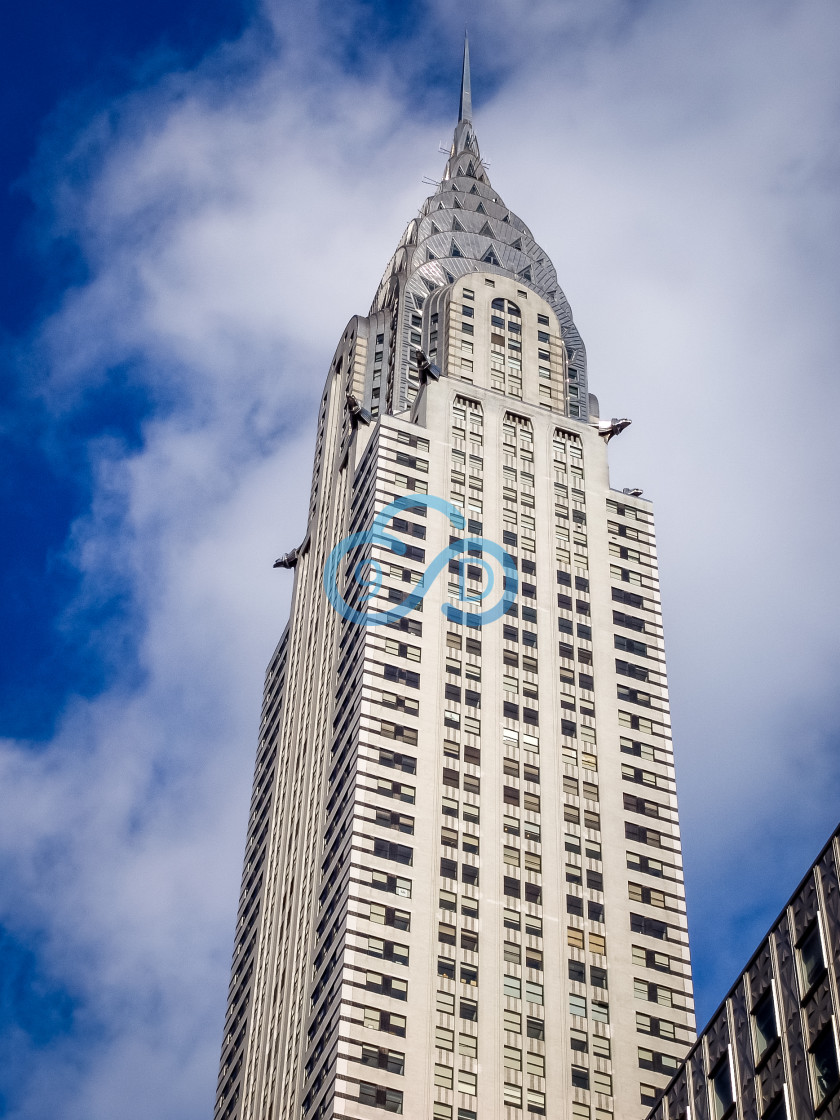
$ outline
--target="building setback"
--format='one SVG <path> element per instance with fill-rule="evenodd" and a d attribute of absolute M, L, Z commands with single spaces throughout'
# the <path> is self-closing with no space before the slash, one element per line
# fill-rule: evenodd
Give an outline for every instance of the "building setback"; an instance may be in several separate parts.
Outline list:
<path fill-rule="evenodd" d="M 840 1078 L 837 1043 L 838 974 L 840 970 L 840 828 L 832 836 L 690 1052 L 650 1116 L 650 1120 L 723 1120 L 724 1116 L 744 1120 L 810 1120 L 840 1116 Z"/>
<path fill-rule="evenodd" d="M 214 1119 L 377 1120 L 392 1112 L 417 1120 L 630 1120 L 644 1117 L 694 1041 L 692 992 L 652 510 L 641 494 L 610 489 L 606 445 L 627 423 L 601 420 L 587 385 L 585 350 L 549 258 L 490 184 L 472 125 L 468 54 L 465 50 L 459 117 L 442 181 L 406 230 L 386 270 L 368 315 L 350 320 L 330 366 L 319 412 L 310 506 L 302 542 L 277 562 L 295 578 L 290 619 L 268 667 Z M 373 520 L 397 498 L 381 530 Z"/>

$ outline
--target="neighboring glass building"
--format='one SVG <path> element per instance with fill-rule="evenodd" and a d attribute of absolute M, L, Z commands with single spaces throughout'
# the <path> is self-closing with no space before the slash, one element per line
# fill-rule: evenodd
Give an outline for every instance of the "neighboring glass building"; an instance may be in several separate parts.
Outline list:
<path fill-rule="evenodd" d="M 379 1120 L 390 1112 L 418 1120 L 642 1120 L 694 1041 L 692 990 L 652 510 L 640 492 L 610 489 L 606 445 L 628 422 L 601 420 L 588 389 L 584 348 L 549 257 L 487 179 L 473 127 L 466 51 L 459 117 L 442 181 L 403 234 L 366 317 L 353 317 L 338 344 L 320 405 L 308 522 L 278 565 L 295 572 L 290 619 L 267 672 L 215 1118 Z"/>
<path fill-rule="evenodd" d="M 840 880 L 838 876 L 840 828 L 828 842 L 690 1052 L 650 1116 L 650 1120 L 723 1120 L 726 1116 L 743 1120 L 808 1120 L 840 1116 L 840 1069 L 838 1062 L 838 972 L 840 968 Z"/>

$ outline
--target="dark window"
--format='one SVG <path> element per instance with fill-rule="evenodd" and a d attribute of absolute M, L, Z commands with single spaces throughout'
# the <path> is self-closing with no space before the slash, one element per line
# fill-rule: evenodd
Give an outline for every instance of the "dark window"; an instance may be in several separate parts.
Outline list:
<path fill-rule="evenodd" d="M 591 627 L 587 624 L 577 623 L 576 630 L 579 638 L 589 641 L 592 637 Z"/>
<path fill-rule="evenodd" d="M 634 639 L 628 638 L 622 635 L 614 635 L 615 649 L 617 649 L 644 656 L 647 656 L 647 645 Z"/>
<path fill-rule="evenodd" d="M 811 1058 L 815 1095 L 815 1102 L 818 1106 L 837 1088 L 840 1078 L 835 1040 L 830 1022 L 828 1027 L 819 1035 L 811 1050 Z"/>
<path fill-rule="evenodd" d="M 656 802 L 648 801 L 643 798 L 628 794 L 624 794 L 624 809 L 633 812 L 652 817 L 659 817 L 659 806 Z"/>
<path fill-rule="evenodd" d="M 642 596 L 634 593 L 613 587 L 612 590 L 612 597 L 613 601 L 623 603 L 638 608 L 643 607 L 644 601 Z"/>
<path fill-rule="evenodd" d="M 662 940 L 667 940 L 667 924 L 655 919 L 631 913 L 630 918 L 631 932 L 645 935 Z"/>
<path fill-rule="evenodd" d="M 572 610 L 572 600 L 571 596 L 562 593 L 558 593 L 557 598 L 557 603 L 559 608 Z"/>
<path fill-rule="evenodd" d="M 762 1114 L 761 1120 L 787 1120 L 787 1112 L 784 1095 L 783 1093 L 774 1099 L 774 1100 Z"/>
<path fill-rule="evenodd" d="M 412 834 L 414 830 L 414 818 L 393 810 L 377 809 L 375 815 L 375 823 L 382 827 L 397 829 L 402 832 Z"/>
<path fill-rule="evenodd" d="M 566 899 L 566 908 L 568 913 L 572 915 L 583 917 L 583 900 L 575 895 L 567 894 Z"/>
<path fill-rule="evenodd" d="M 381 765 L 392 768 L 397 768 L 407 773 L 416 774 L 416 760 L 414 757 L 394 752 L 384 748 L 380 748 L 378 760 Z"/>
<path fill-rule="evenodd" d="M 589 1089 L 589 1072 L 585 1067 L 572 1066 L 572 1086 L 576 1088 L 587 1090 Z"/>
<path fill-rule="evenodd" d="M 575 982 L 582 983 L 586 983 L 586 974 L 585 965 L 581 962 L 570 960 L 568 962 L 568 973 L 569 979 Z"/>
<path fill-rule="evenodd" d="M 414 536 L 420 539 L 425 539 L 426 533 L 426 527 L 400 518 L 394 518 L 392 522 L 393 529 L 397 532 L 403 533 Z"/>
<path fill-rule="evenodd" d="M 543 956 L 542 951 L 535 949 L 526 947 L 525 952 L 525 961 L 526 967 L 541 971 L 543 968 Z"/>
<path fill-rule="evenodd" d="M 734 1098 L 728 1056 L 725 1056 L 710 1073 L 709 1078 L 713 1108 L 714 1120 L 722 1120 L 734 1105 Z"/>
<path fill-rule="evenodd" d="M 825 965 L 821 939 L 818 923 L 815 922 L 798 947 L 799 956 L 801 985 L 804 991 L 809 991 L 824 973 Z"/>
<path fill-rule="evenodd" d="M 778 1037 L 778 1031 L 772 989 L 759 1000 L 752 1012 L 754 1041 L 757 1061 L 761 1059 Z"/>
<path fill-rule="evenodd" d="M 450 879 L 457 879 L 457 862 L 454 860 L 446 858 L 441 858 L 440 863 L 440 875 L 445 878 Z"/>
<path fill-rule="evenodd" d="M 402 1114 L 403 1109 L 403 1093 L 397 1090 L 378 1086 L 367 1082 L 359 1082 L 359 1103 L 383 1109 L 390 1112 Z"/>
<path fill-rule="evenodd" d="M 401 668 L 397 666 L 387 664 L 383 666 L 383 674 L 384 678 L 391 681 L 403 683 L 412 688 L 419 688 L 420 682 L 420 678 L 419 673 Z"/>
<path fill-rule="evenodd" d="M 622 612 L 613 611 L 613 621 L 615 625 L 622 626 L 640 632 L 645 632 L 645 624 L 643 620 L 634 616 L 628 615 Z"/>
<path fill-rule="evenodd" d="M 641 681 L 647 681 L 649 677 L 649 671 L 646 667 L 627 662 L 620 659 L 616 659 L 615 664 L 617 673 Z"/>
<path fill-rule="evenodd" d="M 519 705 L 510 702 L 504 701 L 503 704 L 503 715 L 505 719 L 518 720 L 519 718 Z"/>
<path fill-rule="evenodd" d="M 560 584 L 571 587 L 571 574 L 561 570 L 557 570 L 557 580 L 558 584 Z"/>
<path fill-rule="evenodd" d="M 594 688 L 594 679 L 592 675 L 580 673 L 578 679 L 580 688 L 592 691 Z"/>
<path fill-rule="evenodd" d="M 520 898 L 521 896 L 521 885 L 520 880 L 509 876 L 504 876 L 504 894 L 509 897 Z"/>
<path fill-rule="evenodd" d="M 617 685 L 617 692 L 618 699 L 628 703 L 632 703 L 647 707 L 651 707 L 651 699 L 650 695 L 635 689 L 631 689 L 621 685 Z"/>
<path fill-rule="evenodd" d="M 375 839 L 374 844 L 374 855 L 378 857 L 387 859 L 407 865 L 411 865 L 413 861 L 413 849 L 408 846 L 380 839 Z"/>

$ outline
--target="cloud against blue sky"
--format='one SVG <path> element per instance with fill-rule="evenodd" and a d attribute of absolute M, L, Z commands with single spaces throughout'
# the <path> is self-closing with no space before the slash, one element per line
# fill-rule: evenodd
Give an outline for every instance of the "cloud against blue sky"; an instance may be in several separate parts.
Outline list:
<path fill-rule="evenodd" d="M 103 26 L 94 7 L 20 77 L 17 142 L 5 155 L 10 202 L 3 307 L 5 515 L 0 851 L 0 1112 L 18 1120 L 207 1117 L 212 1107 L 264 667 L 284 625 L 290 581 L 270 563 L 302 536 L 314 438 L 314 410 L 333 349 L 347 318 L 366 310 L 399 235 L 424 198 L 423 176 L 438 176 L 455 114 L 462 24 L 471 26 L 476 124 L 494 184 L 550 253 L 588 348 L 592 386 L 606 415 L 631 415 L 634 427 L 611 444 L 613 485 L 640 485 L 656 502 L 693 950 L 702 1018 L 715 1006 L 838 818 L 837 445 L 838 31 L 832 3 L 444 3 L 421 5 L 335 4 L 165 11 L 147 5 Z"/>

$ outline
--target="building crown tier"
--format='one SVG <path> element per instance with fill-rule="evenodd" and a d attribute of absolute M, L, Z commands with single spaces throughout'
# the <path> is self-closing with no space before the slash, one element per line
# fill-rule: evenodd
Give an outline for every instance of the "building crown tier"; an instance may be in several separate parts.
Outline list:
<path fill-rule="evenodd" d="M 586 350 L 551 259 L 534 238 L 529 228 L 505 203 L 492 186 L 473 125 L 469 49 L 465 39 L 459 115 L 443 176 L 432 194 L 409 223 L 383 275 L 369 313 L 373 315 L 394 306 L 400 298 L 416 312 L 428 295 L 473 272 L 496 274 L 515 279 L 521 287 L 534 291 L 550 305 L 557 317 L 568 358 L 578 372 L 583 419 L 587 419 Z"/>

